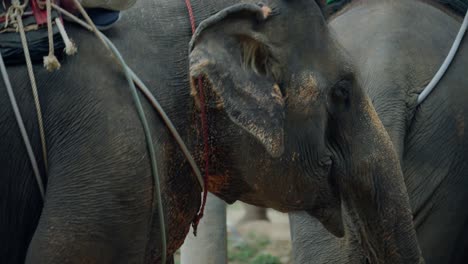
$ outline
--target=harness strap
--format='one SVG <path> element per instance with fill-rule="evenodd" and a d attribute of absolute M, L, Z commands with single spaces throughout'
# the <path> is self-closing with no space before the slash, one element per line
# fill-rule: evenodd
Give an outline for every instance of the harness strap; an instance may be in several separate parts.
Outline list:
<path fill-rule="evenodd" d="M 417 105 L 420 105 L 428 96 L 433 90 L 439 82 L 444 75 L 451 64 L 455 55 L 459 48 L 460 44 L 467 29 L 468 25 L 468 11 L 467 11 L 464 18 L 463 22 L 451 48 L 448 54 L 443 63 L 431 81 L 421 93 L 418 97 L 417 101 Z"/>

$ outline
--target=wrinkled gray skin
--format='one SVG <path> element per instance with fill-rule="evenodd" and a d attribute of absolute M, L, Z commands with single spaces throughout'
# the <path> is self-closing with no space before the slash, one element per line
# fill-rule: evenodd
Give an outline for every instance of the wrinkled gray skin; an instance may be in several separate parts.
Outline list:
<path fill-rule="evenodd" d="M 412 225 L 409 205 L 398 160 L 389 138 L 353 70 L 328 31 L 316 3 L 309 0 L 269 0 L 265 2 L 273 11 L 266 20 L 259 6 L 244 7 L 206 27 L 198 36 L 189 55 L 190 25 L 184 1 L 165 0 L 153 1 L 141 1 L 109 35 L 120 49 L 129 64 L 151 88 L 193 152 L 199 165 L 203 164 L 203 148 L 199 118 L 198 90 L 188 84 L 199 75 L 205 76 L 211 153 L 211 162 L 208 189 L 228 202 L 242 201 L 283 211 L 304 210 L 319 219 L 336 235 L 343 235 L 340 196 L 345 196 L 344 203 L 354 205 L 355 213 L 373 224 L 368 227 L 369 243 L 386 240 L 387 244 L 376 249 L 394 263 L 400 263 L 402 258 L 418 260 L 420 255 Z M 150 211 L 155 205 L 150 167 L 142 129 L 124 77 L 107 52 L 89 32 L 71 26 L 69 32 L 79 45 L 80 55 L 64 60 L 61 71 L 49 75 L 39 64 L 35 67 L 43 109 L 49 156 L 47 191 L 43 208 L 24 148 L 3 85 L 0 90 L 1 145 L 0 156 L 0 234 L 0 263 L 35 263 L 159 263 L 161 256 L 157 216 L 150 222 Z M 156 113 L 146 102 L 145 108 L 154 137 L 153 142 L 157 151 L 168 237 L 168 256 L 172 255 L 183 241 L 200 203 L 200 189 L 181 153 Z M 37 156 L 41 153 L 30 90 L 24 65 L 9 70 Z M 192 0 L 197 21 L 201 21 L 239 1 Z"/>
<path fill-rule="evenodd" d="M 355 3 L 331 20 L 330 24 L 339 40 L 353 58 L 362 75 L 365 90 L 371 99 L 399 154 L 412 209 L 418 240 L 426 263 L 467 263 L 468 259 L 468 211 L 466 207 L 468 200 L 468 138 L 465 126 L 468 109 L 466 102 L 468 95 L 468 42 L 466 37 L 450 69 L 431 95 L 420 106 L 416 106 L 417 96 L 436 72 L 448 52 L 460 25 L 460 17 L 455 17 L 421 1 L 363 1 Z M 321 224 L 304 213 L 290 214 L 295 263 L 366 263 L 366 255 L 370 258 L 368 263 L 397 263 L 380 257 L 378 261 L 363 242 L 368 234 L 360 232 L 359 221 L 350 212 L 346 205 L 343 209 L 346 229 L 344 238 L 337 238 L 325 230 Z M 407 261 L 399 263 L 414 263 Z"/>

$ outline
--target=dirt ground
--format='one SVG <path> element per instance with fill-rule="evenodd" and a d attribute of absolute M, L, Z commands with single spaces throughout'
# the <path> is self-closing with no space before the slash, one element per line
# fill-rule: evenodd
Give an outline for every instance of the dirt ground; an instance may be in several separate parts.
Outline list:
<path fill-rule="evenodd" d="M 268 210 L 268 216 L 271 222 L 263 221 L 257 221 L 249 222 L 238 225 L 239 220 L 243 217 L 244 211 L 242 204 L 240 202 L 227 206 L 228 253 L 228 264 L 292 264 L 291 254 L 290 256 L 291 248 L 288 215 L 272 210 Z M 175 258 L 176 264 L 180 264 L 180 256 L 176 253 Z"/>

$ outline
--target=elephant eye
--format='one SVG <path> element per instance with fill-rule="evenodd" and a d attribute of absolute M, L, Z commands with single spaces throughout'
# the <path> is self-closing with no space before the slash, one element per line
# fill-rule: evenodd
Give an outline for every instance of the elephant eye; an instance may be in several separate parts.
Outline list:
<path fill-rule="evenodd" d="M 336 99 L 347 100 L 349 97 L 350 87 L 352 86 L 352 82 L 350 79 L 346 78 L 345 78 L 335 83 L 335 84 L 332 89 L 333 91 L 333 95 Z"/>
<path fill-rule="evenodd" d="M 331 98 L 333 102 L 333 107 L 335 111 L 343 111 L 350 108 L 351 93 L 353 89 L 352 89 L 354 81 L 354 76 L 351 74 L 347 74 L 333 85 L 331 91 Z"/>

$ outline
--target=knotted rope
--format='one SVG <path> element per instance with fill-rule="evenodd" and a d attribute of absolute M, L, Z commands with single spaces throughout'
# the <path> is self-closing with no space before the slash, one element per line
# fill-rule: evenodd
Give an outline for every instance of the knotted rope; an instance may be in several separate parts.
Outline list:
<path fill-rule="evenodd" d="M 49 46 L 49 55 L 44 57 L 44 66 L 48 71 L 52 71 L 60 69 L 61 66 L 59 62 L 54 53 L 54 47 L 53 32 L 52 25 L 51 4 L 51 0 L 45 0 L 46 5 L 47 19 L 48 36 Z"/>
<path fill-rule="evenodd" d="M 65 44 L 65 51 L 67 55 L 73 55 L 77 53 L 77 48 L 73 41 L 68 37 L 68 35 L 60 18 L 56 18 L 55 21 L 56 24 L 60 34 Z"/>

